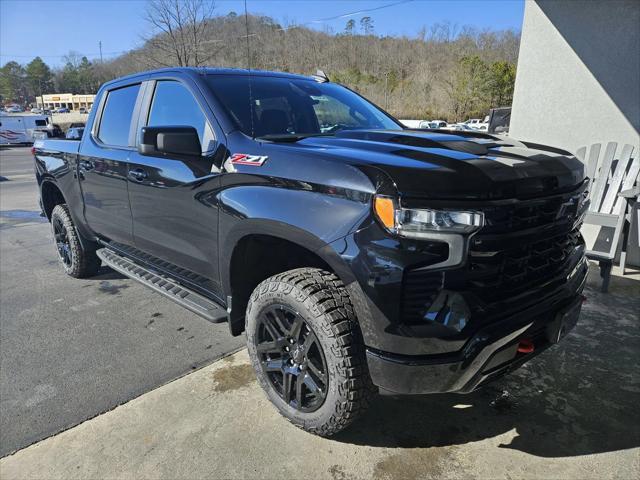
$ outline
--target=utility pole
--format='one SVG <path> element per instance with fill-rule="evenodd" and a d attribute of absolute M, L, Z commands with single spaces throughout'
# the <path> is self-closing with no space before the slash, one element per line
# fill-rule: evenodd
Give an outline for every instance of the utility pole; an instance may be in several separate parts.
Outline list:
<path fill-rule="evenodd" d="M 244 5 L 245 27 L 246 38 L 247 56 L 247 69 L 251 71 L 251 62 L 250 49 L 249 30 L 248 17 L 247 4 L 246 0 L 244 0 Z"/>
<path fill-rule="evenodd" d="M 102 44 L 101 40 L 100 42 L 99 40 L 99 46 L 100 58 L 100 62 L 103 63 L 102 45 Z"/>
<path fill-rule="evenodd" d="M 385 110 L 388 110 L 388 77 L 390 72 L 386 72 L 385 75 Z"/>

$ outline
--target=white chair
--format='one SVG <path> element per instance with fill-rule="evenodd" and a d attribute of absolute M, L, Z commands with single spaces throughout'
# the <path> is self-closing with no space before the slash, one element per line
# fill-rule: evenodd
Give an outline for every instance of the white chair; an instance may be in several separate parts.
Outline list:
<path fill-rule="evenodd" d="M 590 206 L 581 230 L 587 245 L 587 257 L 599 261 L 603 292 L 607 292 L 612 268 L 618 251 L 627 215 L 628 200 L 638 195 L 637 186 L 640 169 L 640 159 L 638 159 L 638 148 L 628 144 L 618 148 L 617 142 L 608 142 L 603 151 L 600 144 L 594 144 L 589 147 L 581 147 L 575 154 L 586 164 L 586 173 L 590 180 Z M 622 251 L 620 262 L 624 272 L 625 255 Z"/>

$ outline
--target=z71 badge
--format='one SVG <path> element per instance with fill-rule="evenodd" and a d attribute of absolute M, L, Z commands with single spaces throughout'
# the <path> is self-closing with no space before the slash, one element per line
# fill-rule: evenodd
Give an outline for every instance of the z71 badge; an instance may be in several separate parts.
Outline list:
<path fill-rule="evenodd" d="M 260 156 L 237 153 L 231 156 L 230 159 L 232 164 L 236 164 L 256 166 L 261 166 L 265 163 L 269 156 Z"/>

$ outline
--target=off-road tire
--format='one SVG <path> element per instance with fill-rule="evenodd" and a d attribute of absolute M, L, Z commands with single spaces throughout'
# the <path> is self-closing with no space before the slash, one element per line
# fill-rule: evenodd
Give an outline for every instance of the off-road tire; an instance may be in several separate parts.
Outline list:
<path fill-rule="evenodd" d="M 252 294 L 247 307 L 245 321 L 248 351 L 259 382 L 269 399 L 283 416 L 296 426 L 319 436 L 329 437 L 345 429 L 368 407 L 371 397 L 377 392 L 369 376 L 362 337 L 350 298 L 342 282 L 332 273 L 317 268 L 300 268 L 272 276 L 259 284 Z M 297 312 L 312 330 L 323 349 L 328 371 L 328 385 L 324 402 L 318 409 L 312 412 L 302 412 L 286 403 L 274 388 L 263 368 L 256 346 L 257 331 L 261 312 L 276 304 L 283 305 Z"/>
<path fill-rule="evenodd" d="M 51 214 L 51 221 L 54 244 L 58 258 L 66 273 L 75 278 L 85 278 L 95 275 L 101 266 L 101 262 L 93 249 L 89 250 L 83 249 L 80 239 L 66 204 L 60 204 L 55 206 Z M 59 221 L 65 230 L 69 248 L 70 263 L 66 264 L 58 250 L 56 239 L 55 224 Z"/>

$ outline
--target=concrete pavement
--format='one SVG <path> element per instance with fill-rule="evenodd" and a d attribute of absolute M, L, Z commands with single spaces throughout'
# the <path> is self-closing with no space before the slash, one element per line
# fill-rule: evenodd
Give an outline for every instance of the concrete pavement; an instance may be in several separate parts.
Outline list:
<path fill-rule="evenodd" d="M 610 295 L 600 294 L 596 268 L 591 269 L 587 300 L 578 327 L 559 345 L 542 354 L 517 372 L 474 394 L 413 397 L 379 397 L 365 417 L 334 439 L 317 438 L 290 425 L 273 410 L 256 383 L 245 350 L 139 397 L 107 413 L 0 460 L 0 476 L 4 479 L 142 478 L 165 479 L 228 478 L 314 478 L 337 480 L 362 479 L 489 478 L 632 479 L 640 473 L 640 377 L 640 276 L 613 277 Z"/>

